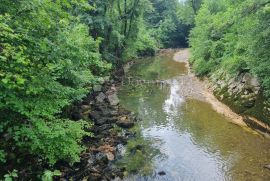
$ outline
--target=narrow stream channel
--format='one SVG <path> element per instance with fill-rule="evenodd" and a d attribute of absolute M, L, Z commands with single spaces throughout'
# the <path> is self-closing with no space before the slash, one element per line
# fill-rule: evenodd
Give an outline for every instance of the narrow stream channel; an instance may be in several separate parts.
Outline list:
<path fill-rule="evenodd" d="M 270 163 L 270 140 L 233 124 L 224 116 L 214 111 L 210 104 L 206 102 L 202 94 L 201 87 L 194 81 L 194 77 L 190 76 L 184 62 L 178 62 L 173 59 L 174 52 L 136 61 L 128 75 L 138 80 L 145 80 L 138 82 L 139 81 L 126 82 L 121 88 L 119 92 L 119 96 L 121 100 L 121 104 L 128 109 L 133 111 L 143 120 L 139 122 L 139 128 L 142 133 L 143 139 L 149 141 L 150 153 L 152 156 L 145 160 L 151 167 L 146 173 L 143 168 L 138 168 L 138 172 L 128 176 L 125 180 L 132 180 L 141 181 L 145 180 L 192 181 L 220 181 L 225 180 L 248 181 L 253 181 L 270 180 L 270 171 L 263 166 Z M 159 81 L 154 82 L 153 80 L 164 80 L 165 84 Z M 151 80 L 151 82 L 145 81 L 146 80 Z"/>

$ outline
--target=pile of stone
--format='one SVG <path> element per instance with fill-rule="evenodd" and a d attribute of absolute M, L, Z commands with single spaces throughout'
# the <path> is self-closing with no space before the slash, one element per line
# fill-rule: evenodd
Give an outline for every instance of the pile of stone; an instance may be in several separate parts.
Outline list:
<path fill-rule="evenodd" d="M 112 180 L 115 178 L 123 178 L 124 169 L 116 167 L 114 163 L 120 156 L 121 150 L 129 138 L 134 136 L 134 133 L 130 132 L 129 128 L 133 127 L 137 119 L 133 113 L 125 109 L 119 105 L 119 99 L 117 95 L 117 87 L 118 85 L 108 79 L 95 86 L 90 94 L 78 105 L 77 105 L 72 114 L 72 119 L 77 120 L 81 119 L 90 121 L 94 124 L 90 130 L 93 134 L 93 137 L 88 136 L 84 138 L 83 143 L 88 147 L 87 151 L 81 155 L 81 161 L 75 164 L 72 167 L 62 166 L 59 169 L 64 173 L 61 180 L 89 180 L 93 181 L 102 180 Z"/>

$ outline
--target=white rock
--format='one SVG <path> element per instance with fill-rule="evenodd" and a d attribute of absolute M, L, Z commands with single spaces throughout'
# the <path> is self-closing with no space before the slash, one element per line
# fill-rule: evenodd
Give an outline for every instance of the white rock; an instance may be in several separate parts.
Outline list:
<path fill-rule="evenodd" d="M 119 104 L 119 100 L 116 94 L 113 94 L 108 96 L 108 101 L 109 99 L 110 104 L 114 106 Z"/>

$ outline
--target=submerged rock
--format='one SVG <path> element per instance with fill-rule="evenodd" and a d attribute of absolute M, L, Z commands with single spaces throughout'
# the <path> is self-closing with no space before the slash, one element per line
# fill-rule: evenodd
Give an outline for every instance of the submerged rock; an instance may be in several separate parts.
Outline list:
<path fill-rule="evenodd" d="M 162 176 L 166 175 L 166 172 L 164 171 L 160 171 L 159 170 L 158 175 Z"/>
<path fill-rule="evenodd" d="M 102 175 L 99 173 L 91 173 L 88 179 L 88 180 L 93 181 L 98 181 L 102 180 Z"/>
<path fill-rule="evenodd" d="M 263 167 L 270 170 L 270 164 L 268 164 Z"/>

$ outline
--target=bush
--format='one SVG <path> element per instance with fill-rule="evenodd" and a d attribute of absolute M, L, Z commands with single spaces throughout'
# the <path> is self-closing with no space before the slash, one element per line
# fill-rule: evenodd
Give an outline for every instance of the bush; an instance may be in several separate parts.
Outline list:
<path fill-rule="evenodd" d="M 270 55 L 270 29 L 269 25 L 270 21 L 270 3 L 266 0 L 248 0 L 233 2 L 235 1 L 219 0 L 220 1 L 205 0 L 196 18 L 195 27 L 190 33 L 190 40 L 195 70 L 199 75 L 204 75 L 210 72 L 214 72 L 218 69 L 223 69 L 232 74 L 247 71 L 251 73 L 259 79 L 267 96 L 270 96 L 270 63 L 269 59 Z"/>
<path fill-rule="evenodd" d="M 70 3 L 67 1 L 43 1 L 35 0 L 33 1 L 23 0 L 12 3 L 8 1 L 1 2 L 0 29 L 0 118 L 0 138 L 2 142 L 0 146 L 0 160 L 4 161 L 5 157 L 12 158 L 9 154 L 14 154 L 23 156 L 29 154 L 38 156 L 39 158 L 52 164 L 61 159 L 72 162 L 79 160 L 79 155 L 84 149 L 81 145 L 81 138 L 85 135 L 90 135 L 83 129 L 91 125 L 83 121 L 76 122 L 66 119 L 62 119 L 60 115 L 63 108 L 83 98 L 88 91 L 87 87 L 91 86 L 99 76 L 106 72 L 111 66 L 101 61 L 99 51 L 99 42 L 88 35 L 88 27 L 81 23 L 79 19 L 71 15 L 72 8 L 84 7 L 87 8 L 87 4 L 83 5 L 84 1 L 73 1 Z"/>

